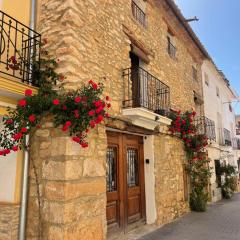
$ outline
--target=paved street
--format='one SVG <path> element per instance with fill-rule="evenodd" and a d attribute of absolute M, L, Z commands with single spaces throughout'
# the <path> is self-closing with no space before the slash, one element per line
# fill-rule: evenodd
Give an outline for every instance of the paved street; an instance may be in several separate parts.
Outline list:
<path fill-rule="evenodd" d="M 224 200 L 213 205 L 209 207 L 208 211 L 205 213 L 191 213 L 178 220 L 173 223 L 167 225 L 139 239 L 140 240 L 240 240 L 240 194 L 236 194 L 232 200 Z"/>

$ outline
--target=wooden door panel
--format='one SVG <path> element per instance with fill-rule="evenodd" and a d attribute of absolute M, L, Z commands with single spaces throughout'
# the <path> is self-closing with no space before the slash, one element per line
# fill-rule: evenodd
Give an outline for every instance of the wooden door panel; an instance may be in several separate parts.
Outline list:
<path fill-rule="evenodd" d="M 108 200 L 106 211 L 107 220 L 107 224 L 114 224 L 119 225 L 119 213 L 118 208 L 119 210 L 118 201 L 114 201 L 110 202 Z"/>

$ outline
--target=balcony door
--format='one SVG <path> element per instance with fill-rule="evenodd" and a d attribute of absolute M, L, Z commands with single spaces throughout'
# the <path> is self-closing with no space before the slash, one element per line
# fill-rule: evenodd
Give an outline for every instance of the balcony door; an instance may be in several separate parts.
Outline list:
<path fill-rule="evenodd" d="M 144 182 L 144 172 L 143 149 L 143 141 L 142 137 L 118 133 L 108 132 L 107 136 L 108 140 L 108 145 L 106 158 L 107 166 L 107 200 L 106 213 L 109 232 L 127 232 L 133 226 L 144 223 L 145 219 L 145 205 Z"/>
<path fill-rule="evenodd" d="M 138 56 L 131 52 L 130 53 L 131 64 L 132 92 L 133 106 L 136 107 L 144 107 L 148 108 L 148 93 L 147 95 L 148 88 L 148 84 L 146 72 L 142 70 L 141 65 L 142 65 L 142 61 L 140 60 Z"/>

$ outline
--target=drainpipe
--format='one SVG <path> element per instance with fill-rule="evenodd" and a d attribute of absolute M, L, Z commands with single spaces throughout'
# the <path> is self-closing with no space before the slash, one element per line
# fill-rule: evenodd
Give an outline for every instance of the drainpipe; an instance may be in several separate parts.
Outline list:
<path fill-rule="evenodd" d="M 26 238 L 26 223 L 27 209 L 28 189 L 28 181 L 29 161 L 29 155 L 28 151 L 25 150 L 24 155 L 24 164 L 23 171 L 22 188 L 21 201 L 20 214 L 19 233 L 19 240 L 25 240 Z M 36 7 L 36 1 L 38 0 L 32 0 L 31 3 L 31 12 L 30 27 L 31 29 L 35 29 L 35 25 Z M 26 146 L 29 140 L 29 136 L 26 136 L 25 140 L 25 144 Z"/>

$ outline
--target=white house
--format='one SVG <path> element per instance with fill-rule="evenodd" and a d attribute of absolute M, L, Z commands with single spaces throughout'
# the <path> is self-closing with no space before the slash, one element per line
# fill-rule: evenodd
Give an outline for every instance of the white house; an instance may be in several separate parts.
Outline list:
<path fill-rule="evenodd" d="M 230 86 L 229 82 L 221 71 L 217 69 L 217 68 L 213 62 L 207 60 L 203 62 L 202 69 L 203 93 L 204 101 L 205 123 L 205 130 L 210 139 L 211 139 L 207 148 L 209 157 L 211 160 L 210 164 L 213 173 L 211 179 L 211 195 L 213 203 L 221 199 L 221 193 L 220 184 L 221 178 L 219 172 L 219 167 L 221 163 L 225 162 L 238 167 L 238 147 L 236 137 L 236 129 L 235 114 L 231 104 L 232 101 L 237 98 L 237 95 Z"/>

